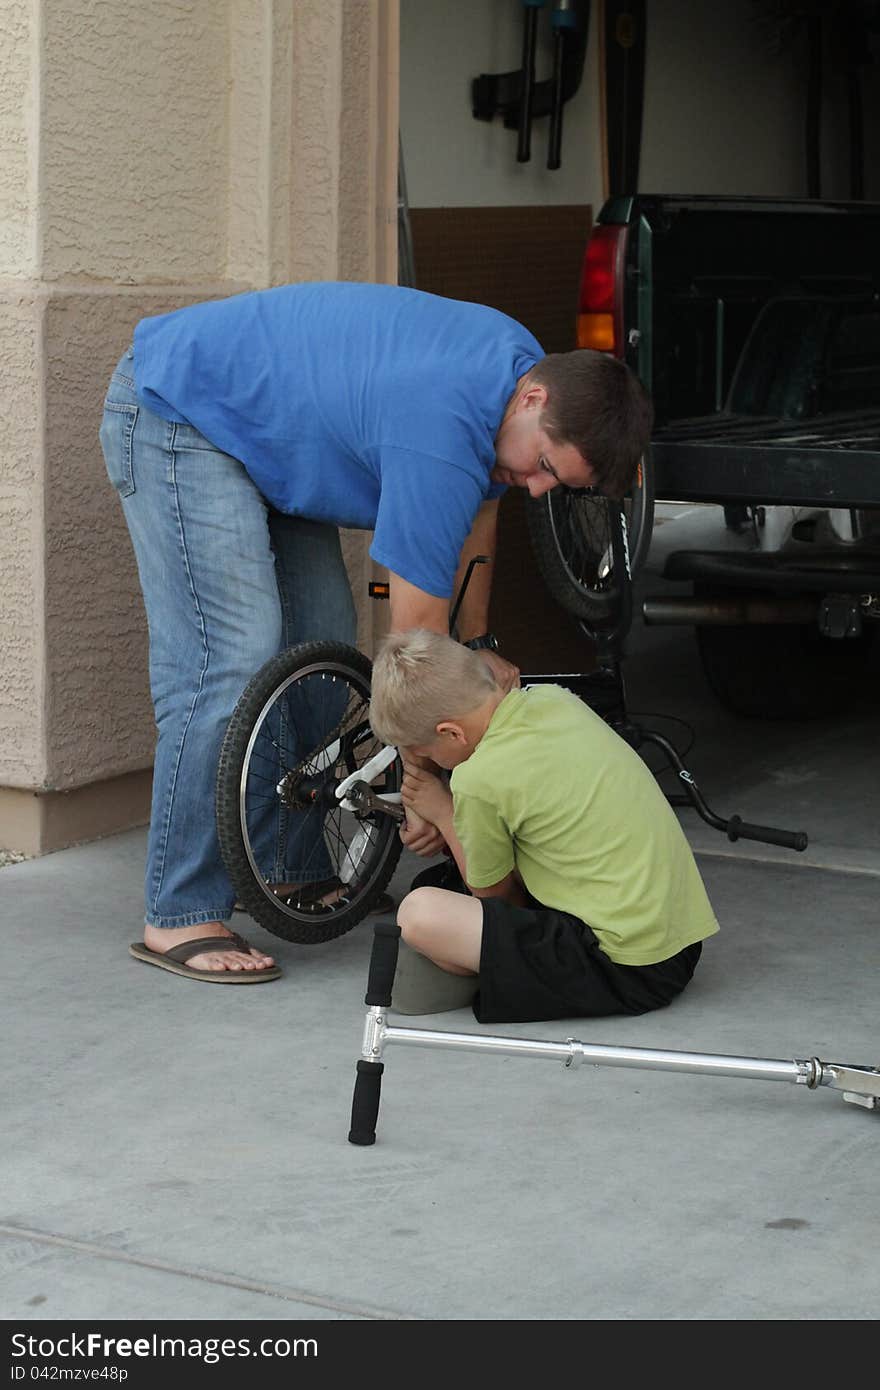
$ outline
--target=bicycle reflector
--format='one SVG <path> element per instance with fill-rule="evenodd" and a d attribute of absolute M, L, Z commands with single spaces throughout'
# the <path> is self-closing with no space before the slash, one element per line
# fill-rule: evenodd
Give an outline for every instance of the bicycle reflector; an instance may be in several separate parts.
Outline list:
<path fill-rule="evenodd" d="M 623 274 L 627 227 L 602 224 L 595 227 L 587 244 L 582 272 L 577 319 L 577 345 L 581 348 L 591 348 L 623 357 Z"/>

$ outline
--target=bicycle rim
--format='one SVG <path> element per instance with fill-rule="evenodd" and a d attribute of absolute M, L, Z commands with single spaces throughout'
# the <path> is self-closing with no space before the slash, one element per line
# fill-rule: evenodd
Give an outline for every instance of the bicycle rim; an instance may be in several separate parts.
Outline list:
<path fill-rule="evenodd" d="M 620 582 L 614 571 L 608 501 L 600 496 L 587 496 L 562 488 L 555 488 L 539 499 L 528 503 L 528 520 L 533 549 L 543 577 L 554 599 L 577 619 L 600 625 L 614 620 L 620 595 Z M 647 553 L 653 521 L 653 489 L 649 465 L 642 461 L 636 486 L 623 503 L 627 526 L 631 571 L 635 572 Z"/>
<path fill-rule="evenodd" d="M 313 657 L 301 662 L 293 650 L 277 659 L 245 691 L 228 729 L 218 777 L 218 822 L 227 866 L 242 905 L 266 928 L 290 940 L 313 943 L 345 932 L 368 912 L 390 877 L 400 852 L 397 820 L 382 811 L 355 812 L 344 808 L 335 792 L 341 780 L 359 771 L 383 746 L 369 727 L 369 664 L 358 652 L 345 659 L 339 644 L 311 644 L 302 650 Z M 371 781 L 371 791 L 381 797 L 400 792 L 401 766 L 397 757 Z"/>

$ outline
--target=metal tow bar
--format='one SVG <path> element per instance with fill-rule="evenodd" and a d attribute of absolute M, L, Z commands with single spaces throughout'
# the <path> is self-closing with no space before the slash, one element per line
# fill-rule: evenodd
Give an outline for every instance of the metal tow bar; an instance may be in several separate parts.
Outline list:
<path fill-rule="evenodd" d="M 375 1143 L 385 1047 L 395 1044 L 551 1059 L 574 1069 L 585 1063 L 771 1081 L 788 1081 L 814 1091 L 823 1085 L 841 1091 L 845 1101 L 873 1110 L 880 1108 L 880 1068 L 823 1061 L 817 1058 L 785 1060 L 584 1043 L 574 1038 L 555 1041 L 388 1026 L 387 1015 L 399 948 L 400 930 L 395 924 L 379 922 L 375 927 L 365 1002 L 368 1006 L 354 1090 L 349 1141 L 359 1146 Z"/>

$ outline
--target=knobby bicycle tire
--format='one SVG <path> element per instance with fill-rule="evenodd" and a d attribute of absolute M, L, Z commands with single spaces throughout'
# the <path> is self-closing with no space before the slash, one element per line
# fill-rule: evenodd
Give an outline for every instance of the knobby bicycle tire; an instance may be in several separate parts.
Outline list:
<path fill-rule="evenodd" d="M 215 813 L 221 853 L 240 904 L 260 925 L 283 939 L 301 944 L 319 944 L 340 936 L 360 922 L 375 905 L 394 872 L 402 848 L 396 820 L 382 812 L 362 814 L 342 810 L 332 791 L 336 784 L 382 747 L 367 723 L 372 663 L 355 648 L 335 642 L 310 642 L 290 648 L 266 663 L 249 682 L 232 713 L 222 745 L 216 780 Z M 258 840 L 271 820 L 272 854 L 284 852 L 286 839 L 312 842 L 311 864 L 329 863 L 330 874 L 350 873 L 341 897 L 329 905 L 309 903 L 306 890 L 275 892 L 272 871 L 259 863 Z M 397 758 L 372 788 L 377 792 L 399 791 L 402 772 Z"/>
<path fill-rule="evenodd" d="M 611 539 L 607 500 L 600 496 L 582 496 L 558 486 L 537 499 L 528 498 L 526 509 L 529 536 L 536 562 L 551 595 L 562 608 L 576 618 L 592 625 L 606 625 L 615 621 L 620 595 L 619 581 L 615 578 L 611 558 Z M 631 573 L 635 574 L 646 558 L 650 546 L 654 508 L 654 478 L 650 458 L 647 454 L 640 464 L 637 480 L 630 495 L 624 499 Z"/>

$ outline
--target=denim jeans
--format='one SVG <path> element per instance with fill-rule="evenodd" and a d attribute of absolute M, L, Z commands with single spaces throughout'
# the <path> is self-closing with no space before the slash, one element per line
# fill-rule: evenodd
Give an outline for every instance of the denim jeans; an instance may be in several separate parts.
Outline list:
<path fill-rule="evenodd" d="M 149 627 L 150 683 L 158 733 L 145 883 L 145 922 L 168 929 L 230 918 L 235 897 L 220 855 L 215 826 L 214 789 L 219 750 L 230 715 L 246 683 L 267 660 L 297 641 L 328 639 L 353 643 L 357 621 L 336 527 L 274 512 L 267 504 L 239 461 L 217 449 L 192 426 L 165 420 L 138 402 L 132 349 L 121 358 L 107 391 L 100 438 L 110 480 L 118 491 L 135 552 Z M 313 851 L 303 881 L 324 877 L 327 871 Z"/>

